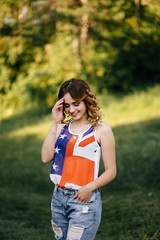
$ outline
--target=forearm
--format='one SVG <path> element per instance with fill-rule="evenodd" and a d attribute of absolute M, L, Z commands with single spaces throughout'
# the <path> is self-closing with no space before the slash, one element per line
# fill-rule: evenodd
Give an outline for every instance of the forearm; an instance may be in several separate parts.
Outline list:
<path fill-rule="evenodd" d="M 53 122 L 52 122 L 51 126 L 46 137 L 42 146 L 41 155 L 42 160 L 44 163 L 48 163 L 49 162 L 53 159 L 54 153 L 55 144 L 56 140 L 57 130 L 58 124 Z"/>
<path fill-rule="evenodd" d="M 81 188 L 76 193 L 74 197 L 75 198 L 77 197 L 79 201 L 83 203 L 87 203 L 90 197 L 92 192 L 97 189 L 107 184 L 113 180 L 115 178 L 116 174 L 116 169 L 112 170 L 114 169 L 109 169 L 107 170 L 99 177 L 93 181 Z"/>
<path fill-rule="evenodd" d="M 93 191 L 105 185 L 106 185 L 112 181 L 116 176 L 116 169 L 106 169 L 108 170 L 104 170 L 106 171 L 102 173 L 98 178 L 86 185 L 86 187 L 90 189 L 92 191 Z"/>
<path fill-rule="evenodd" d="M 106 124 L 102 123 L 99 127 L 98 131 L 99 135 L 99 140 L 101 147 L 102 154 L 102 158 L 104 163 L 105 171 L 96 179 L 88 184 L 87 185 L 90 190 L 93 191 L 111 182 L 116 176 L 116 162 L 115 145 L 115 141 L 113 133 L 110 127 Z"/>

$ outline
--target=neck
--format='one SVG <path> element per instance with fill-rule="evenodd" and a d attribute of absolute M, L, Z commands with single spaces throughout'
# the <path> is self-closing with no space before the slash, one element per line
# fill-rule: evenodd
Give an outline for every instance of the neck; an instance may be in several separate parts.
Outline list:
<path fill-rule="evenodd" d="M 86 114 L 81 118 L 80 118 L 77 120 L 72 120 L 72 124 L 79 126 L 87 124 L 89 124 L 89 122 L 87 118 L 87 114 Z"/>
<path fill-rule="evenodd" d="M 87 120 L 79 121 L 72 121 L 70 127 L 71 125 L 71 131 L 76 134 L 77 133 L 78 134 L 87 130 L 90 124 L 90 122 L 86 119 Z"/>
<path fill-rule="evenodd" d="M 72 125 L 76 127 L 78 127 L 84 125 L 84 126 L 90 124 L 90 122 L 86 119 L 88 118 L 81 118 L 83 119 L 76 120 L 72 120 Z"/>

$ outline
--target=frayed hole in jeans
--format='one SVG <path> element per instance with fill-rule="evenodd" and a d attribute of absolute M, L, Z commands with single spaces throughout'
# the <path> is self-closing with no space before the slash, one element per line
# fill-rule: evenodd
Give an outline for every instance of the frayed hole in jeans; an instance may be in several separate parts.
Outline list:
<path fill-rule="evenodd" d="M 69 229 L 68 238 L 66 239 L 71 240 L 80 240 L 84 230 L 84 228 L 76 226 L 73 226 Z"/>
<path fill-rule="evenodd" d="M 52 224 L 52 227 L 54 232 L 56 236 L 61 238 L 63 236 L 61 228 L 57 226 L 54 224 Z"/>
<path fill-rule="evenodd" d="M 82 209 L 82 213 L 84 214 L 88 213 L 89 209 L 89 207 L 87 206 L 83 206 Z"/>

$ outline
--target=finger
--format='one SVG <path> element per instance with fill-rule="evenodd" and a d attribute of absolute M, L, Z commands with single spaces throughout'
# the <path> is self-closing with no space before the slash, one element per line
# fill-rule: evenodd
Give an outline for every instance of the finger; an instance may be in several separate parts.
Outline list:
<path fill-rule="evenodd" d="M 76 195 L 75 193 L 74 198 L 77 198 L 78 196 L 78 192 L 76 192 Z"/>
<path fill-rule="evenodd" d="M 52 109 L 52 110 L 56 110 L 60 108 L 63 109 L 63 102 L 57 102 Z"/>
<path fill-rule="evenodd" d="M 65 101 L 64 100 L 62 97 L 61 99 L 57 101 L 57 103 L 61 103 Z"/>
<path fill-rule="evenodd" d="M 79 197 L 78 198 L 79 202 L 84 203 L 85 201 L 85 200 Z"/>
<path fill-rule="evenodd" d="M 54 107 L 57 109 L 62 109 L 63 108 L 63 104 L 61 104 Z"/>
<path fill-rule="evenodd" d="M 62 105 L 64 101 L 63 98 L 59 100 L 55 103 L 55 106 Z"/>
<path fill-rule="evenodd" d="M 63 103 L 56 103 L 54 107 L 59 108 L 57 107 L 63 106 Z"/>

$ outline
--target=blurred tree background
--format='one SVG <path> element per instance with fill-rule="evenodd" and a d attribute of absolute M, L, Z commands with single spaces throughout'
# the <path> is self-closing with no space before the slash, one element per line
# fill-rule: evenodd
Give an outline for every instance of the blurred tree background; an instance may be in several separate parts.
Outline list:
<path fill-rule="evenodd" d="M 111 125 L 116 140 L 117 172 L 117 179 L 102 189 L 103 212 L 102 222 L 95 240 L 156 240 L 160 239 L 160 173 L 160 75 L 160 1 L 156 0 L 36 0 L 0 0 L 0 121 L 0 171 L 0 240 L 35 240 L 53 239 L 53 235 L 50 225 L 50 200 L 53 189 L 53 185 L 48 178 L 51 166 L 42 164 L 40 155 L 42 143 L 47 133 L 51 123 L 50 111 L 57 97 L 57 92 L 63 81 L 72 78 L 81 78 L 87 81 L 95 91 L 100 102 L 104 121 Z M 100 172 L 105 171 L 101 160 Z"/>
<path fill-rule="evenodd" d="M 97 92 L 102 92 L 109 91 L 121 93 L 125 93 L 132 92 L 136 89 L 142 89 L 160 82 L 160 2 L 155 0 L 89 0 L 70 0 L 66 1 L 46 0 L 16 0 L 0 0 L 0 98 L 1 109 L 7 109 L 8 107 L 19 108 L 33 104 L 42 109 L 50 109 L 55 100 L 57 90 L 63 81 L 75 77 L 82 78 L 92 85 Z"/>

